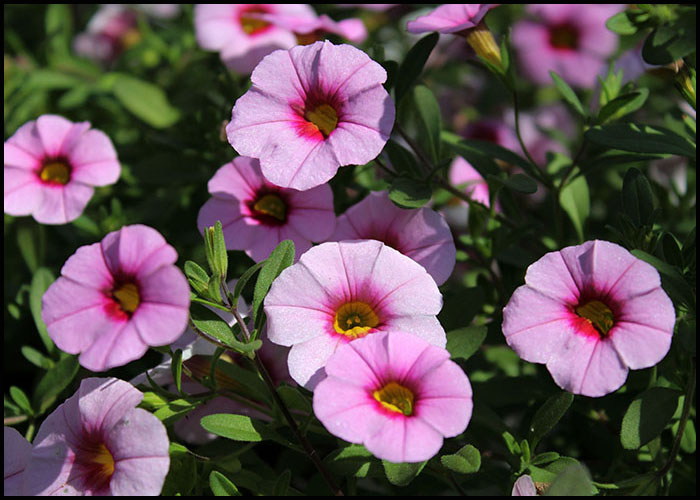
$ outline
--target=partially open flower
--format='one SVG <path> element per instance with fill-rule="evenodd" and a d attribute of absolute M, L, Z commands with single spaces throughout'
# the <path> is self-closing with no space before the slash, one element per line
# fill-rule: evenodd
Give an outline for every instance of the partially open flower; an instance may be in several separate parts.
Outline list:
<path fill-rule="evenodd" d="M 202 233 L 206 227 L 214 225 L 217 220 L 221 220 L 227 249 L 243 250 L 255 261 L 265 260 L 276 245 L 287 238 L 295 243 L 296 255 L 300 255 L 311 247 L 313 241 L 323 241 L 331 234 L 335 226 L 335 215 L 333 205 L 333 195 L 329 185 L 321 185 L 306 191 L 281 188 L 266 181 L 261 173 L 258 159 L 239 156 L 219 169 L 207 185 L 212 196 L 202 207 L 199 213 L 197 224 Z"/>
<path fill-rule="evenodd" d="M 290 376 L 298 383 L 311 390 L 323 375 L 322 369 L 326 361 L 339 345 L 382 331 L 404 331 L 420 337 L 431 344 L 444 347 L 446 343 L 445 333 L 436 317 L 442 306 L 442 297 L 434 281 L 422 266 L 406 256 L 376 240 L 356 240 L 324 243 L 307 251 L 297 263 L 284 270 L 274 282 L 264 302 L 268 323 L 268 337 L 272 342 L 292 347 L 288 360 Z"/>
<path fill-rule="evenodd" d="M 259 159 L 262 173 L 268 181 L 282 187 L 305 190 L 325 183 L 333 177 L 340 166 L 367 163 L 380 153 L 388 139 L 394 124 L 395 110 L 393 101 L 382 85 L 386 78 L 386 71 L 363 52 L 349 45 L 336 45 L 325 41 L 274 52 L 261 61 L 251 76 L 253 86 L 234 104 L 231 121 L 226 128 L 229 142 L 239 154 Z"/>
<path fill-rule="evenodd" d="M 189 314 L 189 286 L 183 273 L 174 265 L 178 254 L 155 229 L 141 225 L 132 225 L 108 234 L 101 242 L 79 248 L 66 262 L 61 270 L 61 276 L 51 285 L 42 298 L 42 318 L 46 324 L 49 335 L 59 348 L 71 354 L 81 353 L 79 360 L 82 366 L 93 371 L 102 371 L 125 364 L 141 357 L 150 346 L 169 345 L 184 333 Z"/>
<path fill-rule="evenodd" d="M 460 367 L 449 359 L 451 354 L 447 350 L 429 344 L 416 336 L 397 331 L 378 333 L 341 346 L 329 359 L 325 369 L 327 377 L 319 383 L 314 392 L 313 405 L 315 415 L 332 434 L 352 443 L 362 444 L 376 457 L 396 463 L 425 461 L 438 453 L 445 437 L 454 437 L 465 430 L 470 420 L 473 406 L 471 386 L 467 377 Z"/>
<path fill-rule="evenodd" d="M 121 169 L 113 144 L 103 132 L 91 128 L 88 122 L 73 123 L 63 117 L 55 115 L 42 115 L 35 121 L 31 121 L 23 125 L 4 143 L 4 213 L 16 216 L 32 215 L 41 224 L 65 224 L 80 216 L 94 193 L 94 187 L 112 184 L 118 180 Z"/>
<path fill-rule="evenodd" d="M 653 366 L 662 360 L 670 348 L 675 321 L 675 312 L 672 302 L 661 287 L 659 274 L 651 265 L 635 257 L 625 249 L 613 243 L 595 240 L 547 254 L 528 268 L 525 278 L 526 284 L 518 288 L 503 311 L 503 331 L 507 342 L 522 359 L 535 363 L 545 363 L 558 386 L 572 393 L 598 398 L 614 391 L 624 384 L 629 369 L 641 369 Z"/>
<path fill-rule="evenodd" d="M 114 378 L 87 378 L 82 381 L 79 390 L 56 409 L 42 424 L 34 440 L 31 456 L 24 474 L 24 492 L 28 495 L 102 495 L 154 496 L 160 494 L 169 468 L 169 441 L 165 427 L 159 419 L 145 410 L 136 407 L 143 398 L 143 394 L 128 383 Z"/>

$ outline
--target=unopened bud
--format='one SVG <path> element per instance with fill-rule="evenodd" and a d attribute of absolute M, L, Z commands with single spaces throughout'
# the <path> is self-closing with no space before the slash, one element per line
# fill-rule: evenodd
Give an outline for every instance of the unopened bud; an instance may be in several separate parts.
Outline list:
<path fill-rule="evenodd" d="M 502 64 L 500 48 L 496 43 L 492 34 L 482 20 L 476 27 L 465 30 L 461 33 L 465 36 L 466 40 L 475 51 L 477 55 L 483 57 L 495 66 L 501 68 Z"/>

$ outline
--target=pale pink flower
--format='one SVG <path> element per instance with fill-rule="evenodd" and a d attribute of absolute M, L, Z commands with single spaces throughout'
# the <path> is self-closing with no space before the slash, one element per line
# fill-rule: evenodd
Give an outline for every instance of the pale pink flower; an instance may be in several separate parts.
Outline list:
<path fill-rule="evenodd" d="M 409 33 L 421 33 L 435 31 L 445 34 L 451 34 L 460 32 L 464 30 L 476 27 L 490 9 L 500 4 L 446 4 L 438 7 L 429 13 L 407 22 L 407 29 Z"/>
<path fill-rule="evenodd" d="M 294 243 L 297 256 L 309 249 L 314 241 L 324 241 L 332 232 L 335 226 L 335 218 L 332 189 L 326 184 L 304 191 L 281 188 L 265 180 L 261 173 L 258 159 L 239 156 L 219 169 L 207 185 L 212 197 L 200 209 L 197 224 L 200 232 L 215 224 L 217 220 L 221 220 L 227 249 L 234 250 L 244 250 L 255 262 L 266 259 L 279 242 L 290 238 Z"/>
<path fill-rule="evenodd" d="M 544 85 L 553 84 L 549 71 L 554 71 L 571 85 L 582 87 L 592 87 L 596 82 L 596 78 L 606 61 L 617 49 L 618 37 L 605 26 L 607 20 L 622 9 L 622 5 L 613 4 L 529 4 L 525 11 L 532 16 L 532 20 L 521 20 L 514 25 L 512 35 L 512 44 L 518 53 L 520 66 L 524 74 L 536 84 Z"/>
<path fill-rule="evenodd" d="M 455 264 L 456 249 L 449 226 L 441 215 L 427 207 L 416 209 L 402 209 L 391 202 L 386 191 L 371 192 L 365 199 L 351 207 L 338 218 L 335 232 L 328 241 L 335 241 L 361 239 L 372 239 L 381 241 L 422 265 L 439 286 L 449 278 Z"/>
<path fill-rule="evenodd" d="M 288 360 L 289 374 L 299 384 L 311 390 L 323 375 L 322 369 L 327 359 L 340 345 L 380 331 L 404 331 L 420 337 L 431 344 L 444 347 L 446 343 L 445 333 L 436 317 L 442 306 L 442 297 L 434 281 L 422 266 L 406 256 L 376 240 L 356 240 L 324 243 L 307 251 L 297 263 L 284 270 L 274 282 L 264 302 L 269 338 L 274 343 L 291 347 Z"/>
<path fill-rule="evenodd" d="M 31 454 L 32 446 L 16 429 L 5 426 L 4 429 L 4 496 L 18 496 L 23 495 L 23 475 Z"/>
<path fill-rule="evenodd" d="M 178 254 L 155 229 L 141 225 L 130 225 L 109 234 L 99 243 L 80 247 L 66 262 L 61 270 L 61 275 L 49 288 L 42 298 L 42 317 L 47 327 L 49 335 L 59 348 L 71 354 L 81 353 L 79 360 L 81 365 L 92 371 L 102 371 L 125 364 L 143 356 L 149 346 L 160 346 L 172 343 L 185 331 L 189 314 L 189 286 L 183 273 L 174 265 Z"/>
<path fill-rule="evenodd" d="M 536 488 L 531 476 L 527 475 L 521 475 L 515 483 L 513 487 L 511 496 L 536 496 L 537 492 Z"/>
<path fill-rule="evenodd" d="M 613 243 L 595 240 L 546 254 L 527 269 L 524 286 L 517 288 L 503 312 L 503 331 L 507 342 L 520 357 L 529 362 L 545 364 L 558 386 L 572 393 L 598 398 L 614 391 L 624 384 L 629 369 L 641 369 L 653 366 L 663 359 L 670 347 L 675 323 L 675 312 L 672 302 L 661 287 L 659 274 L 651 265 L 635 257 L 625 249 Z"/>
<path fill-rule="evenodd" d="M 315 19 L 317 16 L 311 6 L 306 4 L 197 4 L 194 9 L 194 22 L 197 41 L 202 48 L 219 52 L 222 60 L 227 67 L 239 73 L 249 74 L 264 57 L 278 49 L 288 49 L 296 45 L 297 41 L 293 32 L 257 18 L 253 15 L 264 14 L 282 14 L 302 18 Z"/>
<path fill-rule="evenodd" d="M 154 496 L 160 493 L 170 466 L 168 436 L 165 427 L 157 417 L 143 409 L 136 408 L 143 398 L 143 394 L 128 383 L 114 378 L 87 378 L 82 381 L 79 390 L 56 409 L 42 424 L 34 440 L 32 452 L 24 476 L 24 490 L 27 495 L 103 495 Z"/>
<path fill-rule="evenodd" d="M 325 183 L 333 177 L 340 166 L 367 163 L 380 153 L 389 137 L 394 124 L 395 110 L 393 101 L 382 85 L 386 78 L 386 71 L 359 49 L 349 45 L 336 45 L 326 41 L 274 52 L 263 59 L 252 73 L 252 88 L 238 100 L 233 108 L 231 121 L 226 128 L 229 141 L 239 154 L 259 158 L 262 172 L 267 180 L 281 187 L 305 190 Z"/>
<path fill-rule="evenodd" d="M 313 405 L 315 415 L 331 433 L 351 443 L 363 444 L 375 457 L 396 463 L 425 461 L 436 455 L 442 446 L 443 439 L 459 435 L 466 429 L 471 417 L 473 406 L 470 382 L 460 367 L 450 360 L 449 352 L 413 335 L 396 331 L 378 333 L 341 346 L 328 360 L 325 369 L 328 376 L 318 384 L 314 392 Z"/>
<path fill-rule="evenodd" d="M 325 33 L 338 35 L 354 43 L 362 43 L 367 37 L 367 30 L 361 19 L 352 18 L 339 21 L 335 21 L 325 14 L 315 18 L 282 13 L 261 13 L 249 15 L 253 18 L 259 19 L 294 33 L 299 45 L 314 43 L 322 38 Z"/>
<path fill-rule="evenodd" d="M 103 186 L 115 183 L 119 177 L 121 169 L 113 144 L 104 132 L 90 128 L 90 122 L 74 123 L 58 115 L 42 115 L 36 120 L 24 124 L 4 143 L 4 213 L 15 216 L 31 215 L 41 224 L 64 224 L 79 217 L 93 195 L 95 186 Z"/>

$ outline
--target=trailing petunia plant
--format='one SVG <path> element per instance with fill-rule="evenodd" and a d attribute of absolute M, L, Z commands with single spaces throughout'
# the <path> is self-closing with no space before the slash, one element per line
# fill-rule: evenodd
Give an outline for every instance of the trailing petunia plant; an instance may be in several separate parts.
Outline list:
<path fill-rule="evenodd" d="M 305 4 L 5 5 L 4 285 L 5 289 L 5 495 L 519 495 L 691 495 L 696 485 L 696 50 L 694 5 Z"/>

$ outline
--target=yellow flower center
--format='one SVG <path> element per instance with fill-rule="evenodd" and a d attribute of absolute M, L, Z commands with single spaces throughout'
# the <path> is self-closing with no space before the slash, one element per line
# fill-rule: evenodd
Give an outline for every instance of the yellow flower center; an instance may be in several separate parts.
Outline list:
<path fill-rule="evenodd" d="M 240 16 L 240 20 L 241 26 L 244 32 L 249 35 L 257 33 L 264 30 L 271 25 L 269 23 L 260 19 L 246 15 L 250 13 L 266 13 L 266 11 L 262 9 L 256 8 L 246 9 L 246 12 Z"/>
<path fill-rule="evenodd" d="M 304 118 L 309 122 L 316 126 L 320 130 L 324 137 L 328 137 L 333 130 L 337 127 L 338 121 L 338 117 L 335 109 L 330 105 L 324 103 L 310 109 L 305 112 Z"/>
<path fill-rule="evenodd" d="M 599 301 L 593 300 L 577 307 L 575 311 L 577 315 L 589 321 L 594 328 L 599 332 L 602 337 L 606 336 L 614 324 L 614 316 L 611 310 L 606 305 Z"/>
<path fill-rule="evenodd" d="M 58 160 L 54 160 L 48 162 L 43 165 L 39 175 L 41 180 L 48 183 L 54 183 L 64 185 L 68 183 L 70 179 L 70 167 L 65 162 Z"/>
<path fill-rule="evenodd" d="M 138 43 L 142 40 L 142 36 L 140 32 L 137 28 L 131 28 L 122 35 L 120 39 L 121 44 L 124 49 L 130 48 Z"/>
<path fill-rule="evenodd" d="M 96 452 L 91 460 L 93 464 L 97 465 L 96 480 L 108 481 L 113 475 L 115 467 L 115 463 L 112 455 L 104 444 L 100 443 L 97 448 Z"/>
<path fill-rule="evenodd" d="M 409 416 L 413 413 L 414 395 L 411 390 L 395 382 L 390 382 L 380 389 L 373 392 L 373 397 L 386 409 Z"/>
<path fill-rule="evenodd" d="M 286 222 L 286 206 L 283 200 L 278 196 L 274 194 L 266 194 L 256 201 L 253 206 L 253 210 L 258 213 L 272 217 L 282 222 Z"/>
<path fill-rule="evenodd" d="M 365 336 L 371 329 L 378 325 L 379 318 L 369 305 L 363 302 L 349 302 L 341 306 L 337 311 L 335 316 L 334 327 L 336 332 L 354 339 Z"/>
<path fill-rule="evenodd" d="M 130 314 L 134 312 L 138 307 L 140 303 L 140 298 L 137 286 L 132 283 L 125 283 L 112 291 L 112 297 L 118 302 L 121 310 Z"/>

